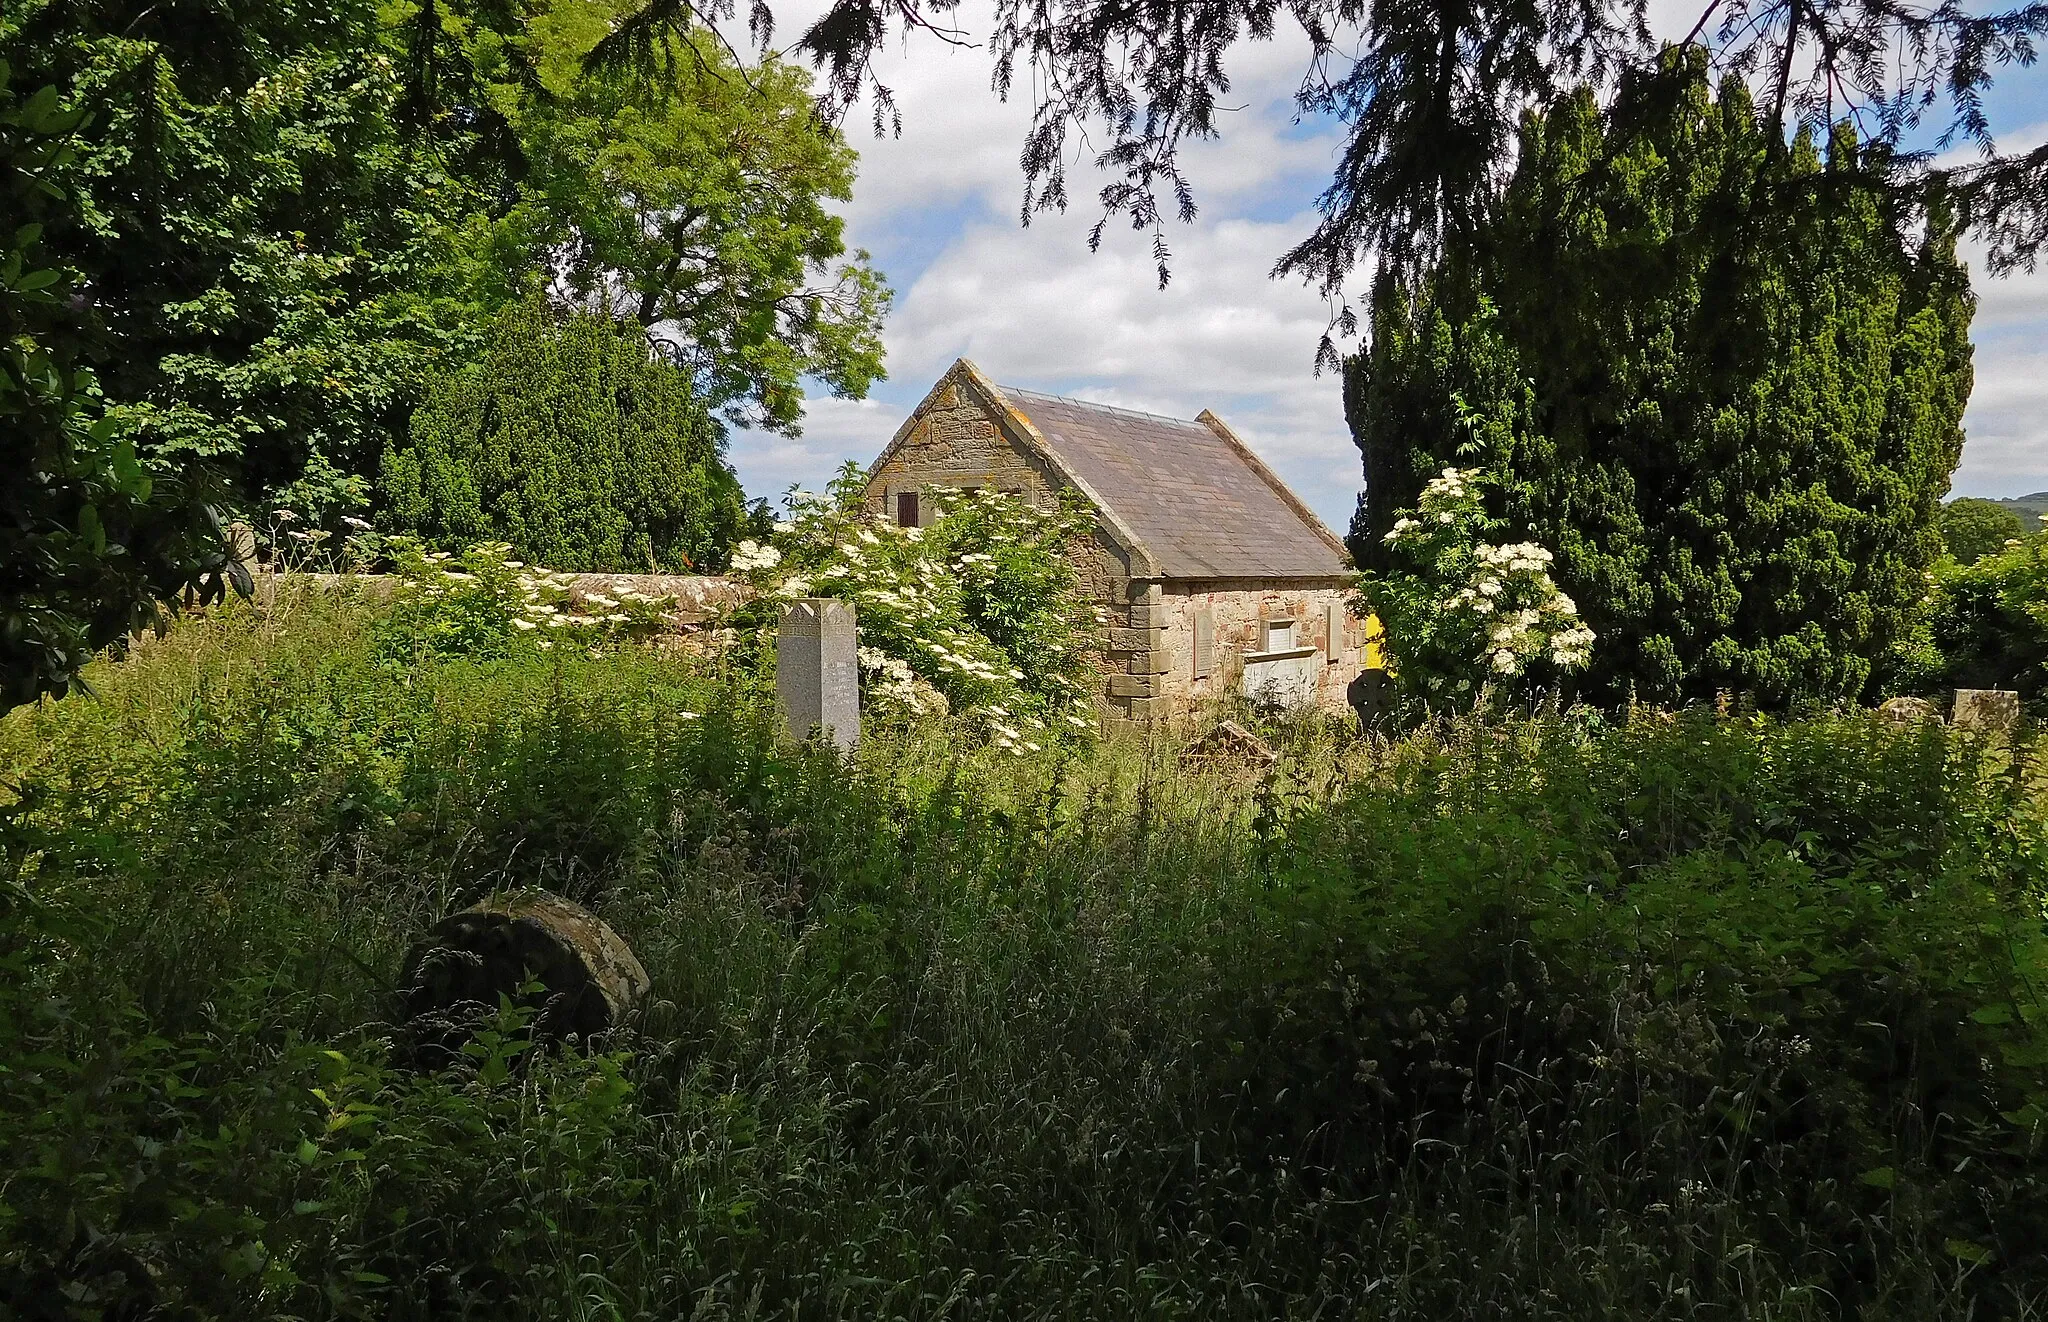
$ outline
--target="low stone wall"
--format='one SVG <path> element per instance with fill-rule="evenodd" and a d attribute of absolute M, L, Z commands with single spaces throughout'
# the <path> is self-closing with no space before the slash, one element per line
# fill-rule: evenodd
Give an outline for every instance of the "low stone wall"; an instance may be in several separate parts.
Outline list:
<path fill-rule="evenodd" d="M 564 584 L 572 602 L 581 606 L 594 596 L 617 601 L 631 593 L 675 602 L 665 616 L 680 629 L 698 626 L 724 611 L 745 603 L 753 597 L 753 590 L 742 581 L 716 576 L 573 573 L 550 575 Z M 400 578 L 387 574 L 342 575 L 322 573 L 287 573 L 282 575 L 259 571 L 253 575 L 256 601 L 269 605 L 283 583 L 305 584 L 324 589 L 353 588 L 374 597 L 387 597 L 396 591 Z"/>

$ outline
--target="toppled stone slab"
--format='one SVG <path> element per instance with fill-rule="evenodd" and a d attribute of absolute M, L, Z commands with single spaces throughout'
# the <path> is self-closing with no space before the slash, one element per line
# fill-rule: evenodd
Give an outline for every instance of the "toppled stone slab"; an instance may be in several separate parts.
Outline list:
<path fill-rule="evenodd" d="M 2010 732 L 2017 723 L 2020 712 L 2019 695 L 2016 691 L 1995 690 L 1957 689 L 1951 720 L 1955 728 L 1995 734 Z"/>
<path fill-rule="evenodd" d="M 1188 746 L 1181 758 L 1188 764 L 1240 763 L 1262 768 L 1270 767 L 1280 762 L 1279 754 L 1261 738 L 1232 719 L 1224 719 L 1212 730 Z"/>
<path fill-rule="evenodd" d="M 443 1064 L 454 1058 L 477 1023 L 498 1012 L 500 995 L 533 1012 L 529 1030 L 536 1042 L 558 1042 L 572 1035 L 586 1041 L 620 1026 L 632 1015 L 650 988 L 649 975 L 628 946 L 607 923 L 584 907 L 545 891 L 527 891 L 496 897 L 445 918 L 407 954 L 399 994 L 402 1016 L 425 1064 Z M 538 992 L 524 990 L 537 982 Z"/>
<path fill-rule="evenodd" d="M 1928 721 L 1941 723 L 1943 718 L 1937 706 L 1929 699 L 1902 696 L 1888 699 L 1877 708 L 1880 717 L 1894 724 L 1910 725 Z"/>

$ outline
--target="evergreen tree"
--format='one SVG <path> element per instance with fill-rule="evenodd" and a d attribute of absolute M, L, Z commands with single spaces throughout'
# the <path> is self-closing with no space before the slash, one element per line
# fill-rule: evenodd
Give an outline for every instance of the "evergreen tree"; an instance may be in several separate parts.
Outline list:
<path fill-rule="evenodd" d="M 1369 484 L 1351 539 L 1361 566 L 1382 565 L 1384 534 L 1429 474 L 1449 464 L 1490 467 L 1499 479 L 1496 514 L 1557 553 L 1556 576 L 1600 639 L 1586 683 L 1594 697 L 1679 702 L 1733 689 L 1769 703 L 1863 693 L 1877 660 L 1907 629 L 1940 544 L 1935 515 L 1961 451 L 1960 420 L 1971 382 L 1967 275 L 1954 255 L 1954 224 L 1937 197 L 1923 231 L 1912 233 L 1850 134 L 1838 130 L 1824 156 L 1804 133 L 1787 146 L 1736 79 L 1713 96 L 1702 57 L 1672 52 L 1660 76 L 1629 81 L 1606 113 L 1587 91 L 1524 123 L 1516 169 L 1494 214 L 1413 288 L 1389 278 L 1375 299 L 1372 343 L 1347 365 L 1347 407 Z"/>
<path fill-rule="evenodd" d="M 723 433 L 686 374 L 655 355 L 639 327 L 597 314 L 566 312 L 536 298 L 502 313 L 489 349 L 479 362 L 438 383 L 413 419 L 410 443 L 387 450 L 383 464 L 386 527 L 448 546 L 489 539 L 508 542 L 528 560 L 556 570 L 666 572 L 716 568 L 750 518 L 739 483 L 723 458 Z"/>

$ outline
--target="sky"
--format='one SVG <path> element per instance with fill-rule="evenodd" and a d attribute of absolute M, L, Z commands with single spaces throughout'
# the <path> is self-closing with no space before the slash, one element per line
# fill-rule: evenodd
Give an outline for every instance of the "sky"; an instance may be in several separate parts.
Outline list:
<path fill-rule="evenodd" d="M 1273 41 L 1240 43 L 1227 64 L 1233 83 L 1220 139 L 1183 149 L 1200 212 L 1193 224 L 1169 223 L 1172 281 L 1159 288 L 1148 235 L 1113 225 L 1095 253 L 1087 245 L 1097 178 L 1081 159 L 1070 166 L 1069 211 L 1019 221 L 1024 179 L 1017 163 L 1030 108 L 1022 93 L 1005 104 L 989 88 L 989 51 L 951 47 L 924 33 L 877 62 L 880 80 L 893 89 L 902 114 L 901 136 L 870 137 L 864 106 L 848 117 L 848 135 L 862 157 L 853 199 L 843 207 L 850 247 L 867 249 L 896 292 L 884 333 L 889 377 L 860 402 L 812 394 L 800 439 L 736 432 L 729 455 L 750 495 L 777 500 L 793 484 L 817 490 L 846 458 L 868 464 L 954 358 L 969 357 L 997 382 L 1179 417 L 1215 410 L 1340 534 L 1348 524 L 1361 483 L 1359 459 L 1343 420 L 1339 379 L 1314 373 L 1314 350 L 1330 319 L 1330 305 L 1298 281 L 1268 277 L 1279 256 L 1311 230 L 1343 137 L 1334 122 L 1293 123 L 1291 94 L 1306 63 L 1307 42 L 1284 26 Z M 1976 375 L 1955 495 L 2008 496 L 2048 490 L 2048 262 L 2035 274 L 1988 280 L 1970 253 L 1980 303 L 1973 327 Z M 2008 69 L 1986 101 L 2002 142 L 2030 146 L 2048 138 L 2048 72 Z M 801 30 L 802 13 L 777 7 L 784 40 Z M 970 0 L 961 9 L 963 27 L 985 33 Z"/>

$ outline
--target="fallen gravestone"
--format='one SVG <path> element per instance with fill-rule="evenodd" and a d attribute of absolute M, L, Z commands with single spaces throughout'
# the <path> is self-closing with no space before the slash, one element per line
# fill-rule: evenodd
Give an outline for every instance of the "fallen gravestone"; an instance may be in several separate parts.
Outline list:
<path fill-rule="evenodd" d="M 1878 709 L 1879 716 L 1890 722 L 1901 725 L 1910 725 L 1925 721 L 1941 722 L 1942 718 L 1936 705 L 1928 699 L 1902 696 L 1886 700 Z"/>
<path fill-rule="evenodd" d="M 528 891 L 496 897 L 445 918 L 408 953 L 400 986 L 401 1015 L 423 1064 L 438 1065 L 452 1061 L 479 1022 L 498 1012 L 501 995 L 531 1013 L 529 1028 L 534 1042 L 558 1042 L 571 1036 L 586 1040 L 617 1028 L 629 1018 L 650 987 L 645 969 L 617 933 L 588 909 L 546 892 Z"/>
<path fill-rule="evenodd" d="M 1279 763 L 1279 755 L 1261 738 L 1234 720 L 1224 719 L 1212 730 L 1188 746 L 1182 756 L 1184 763 L 1191 766 L 1231 764 L 1244 764 L 1263 769 Z"/>

